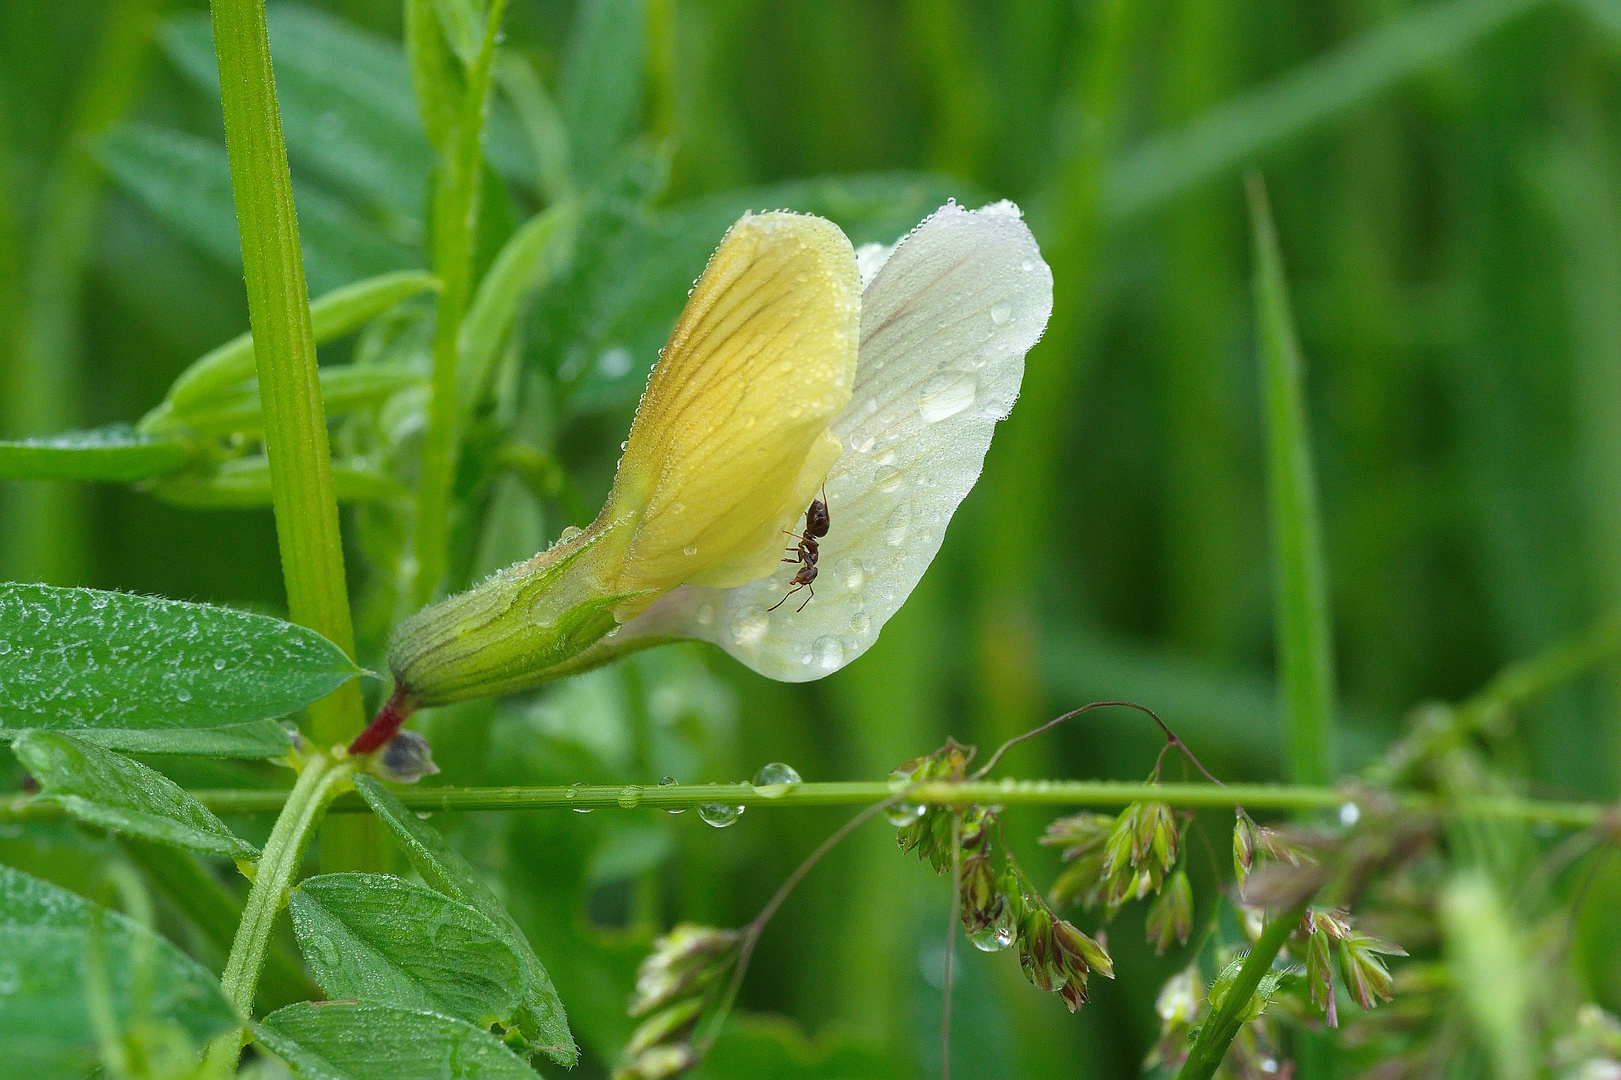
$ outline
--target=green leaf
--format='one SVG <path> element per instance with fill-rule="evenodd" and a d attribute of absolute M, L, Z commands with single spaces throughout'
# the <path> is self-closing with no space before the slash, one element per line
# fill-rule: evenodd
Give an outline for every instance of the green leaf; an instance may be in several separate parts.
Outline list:
<path fill-rule="evenodd" d="M 157 730 L 107 729 L 79 729 L 74 731 L 75 738 L 101 746 L 133 752 L 160 754 L 183 754 L 222 758 L 263 759 L 283 756 L 291 747 L 291 739 L 281 724 L 271 718 L 247 723 L 204 729 Z"/>
<path fill-rule="evenodd" d="M 513 52 L 497 53 L 494 74 L 496 83 L 512 106 L 534 161 L 539 188 L 551 203 L 561 202 L 573 196 L 573 186 L 568 135 L 559 110 L 529 61 L 521 55 Z"/>
<path fill-rule="evenodd" d="M 639 125 L 647 49 L 647 0 L 586 0 L 577 10 L 564 61 L 559 97 L 566 127 L 571 136 L 572 160 L 576 175 L 585 185 L 600 180 L 623 146 L 634 136 Z"/>
<path fill-rule="evenodd" d="M 471 907 L 421 885 L 387 875 L 349 873 L 319 876 L 305 881 L 291 894 L 291 915 L 300 946 L 320 986 L 330 998 L 388 1003 L 415 1010 L 456 1016 L 485 1028 L 495 1022 L 509 1028 L 522 1001 L 522 962 L 509 944 L 509 935 Z"/>
<path fill-rule="evenodd" d="M 284 135 L 294 170 L 311 173 L 365 204 L 388 233 L 406 244 L 421 243 L 427 179 L 435 158 L 417 117 L 406 64 L 397 45 L 312 8 L 275 3 L 266 10 Z M 160 36 L 164 51 L 180 72 L 209 100 L 218 101 L 220 81 L 208 15 L 198 12 L 179 15 L 166 22 Z"/>
<path fill-rule="evenodd" d="M 508 240 L 484 276 L 458 331 L 460 358 L 458 373 L 464 403 L 470 403 L 485 385 L 502 345 L 506 342 L 528 294 L 545 283 L 568 261 L 572 248 L 574 214 L 571 207 L 560 206 L 531 218 Z"/>
<path fill-rule="evenodd" d="M 319 345 L 354 331 L 409 297 L 438 288 L 437 279 L 423 271 L 398 271 L 343 286 L 313 300 L 310 305 L 314 341 Z M 255 357 L 251 332 L 245 332 L 194 361 L 173 383 L 168 396 L 171 409 L 185 413 L 217 394 L 234 390 L 238 384 L 255 376 Z"/>
<path fill-rule="evenodd" d="M 192 453 L 183 443 L 167 438 L 140 433 L 128 425 L 117 424 L 97 429 L 67 432 L 47 437 L 0 442 L 0 480 L 63 480 L 129 482 L 162 475 L 184 466 Z"/>
<path fill-rule="evenodd" d="M 263 455 L 227 461 L 212 473 L 199 476 L 185 476 L 159 481 L 151 487 L 152 494 L 170 503 L 195 509 L 244 509 L 271 506 L 272 484 L 269 460 Z M 339 504 L 406 503 L 411 497 L 411 491 L 391 475 L 378 470 L 362 458 L 351 462 L 333 461 L 331 467 L 334 495 Z"/>
<path fill-rule="evenodd" d="M 255 859 L 259 849 L 232 834 L 220 819 L 171 780 L 151 768 L 122 755 L 53 731 L 24 731 L 12 741 L 13 752 L 43 789 L 42 800 L 58 803 L 75 818 L 112 831 L 232 859 Z"/>
<path fill-rule="evenodd" d="M 1278 242 L 1260 175 L 1250 174 L 1248 190 L 1255 245 L 1255 304 L 1267 440 L 1275 619 L 1280 690 L 1293 783 L 1322 785 L 1331 779 L 1331 743 L 1335 704 L 1333 651 L 1315 481 L 1304 396 L 1302 364 Z"/>
<path fill-rule="evenodd" d="M 476 61 L 481 48 L 485 32 L 487 15 L 487 5 L 479 0 L 434 0 L 434 5 L 445 39 L 464 66 L 471 67 Z"/>
<path fill-rule="evenodd" d="M 1122 156 L 1105 174 L 1101 199 L 1103 215 L 1118 222 L 1149 210 L 1202 183 L 1232 172 L 1279 144 L 1359 106 L 1395 84 L 1460 53 L 1526 10 L 1540 6 L 1545 0 L 1443 0 L 1405 12 L 1335 49 L 1304 63 L 1274 81 L 1221 102 L 1184 128 L 1151 138 Z"/>
<path fill-rule="evenodd" d="M 254 1028 L 259 1041 L 285 1060 L 303 1080 L 535 1080 L 535 1073 L 489 1032 L 457 1018 L 387 1005 L 338 1001 L 296 1004 L 274 1012 Z"/>
<path fill-rule="evenodd" d="M 88 1010 L 87 976 L 94 957 L 100 957 L 113 1021 L 124 1031 L 136 1024 L 157 1025 L 199 1044 L 239 1023 L 214 976 L 171 944 L 118 913 L 106 912 L 78 896 L 0 864 L 0 1048 L 0 1077 L 79 1077 L 97 1068 L 97 1038 Z"/>
<path fill-rule="evenodd" d="M 249 439 L 258 439 L 266 428 L 258 382 L 251 379 L 214 393 L 209 397 L 184 409 L 174 408 L 142 422 L 155 430 L 182 429 L 204 438 L 240 434 Z M 400 390 L 426 384 L 426 376 L 409 364 L 357 364 L 319 368 L 318 374 L 325 415 L 330 418 L 352 410 L 380 403 Z"/>
<path fill-rule="evenodd" d="M 549 291 L 544 305 L 546 338 L 560 362 L 558 374 L 572 412 L 582 412 L 634 401 L 691 288 L 726 231 L 744 212 L 784 208 L 823 215 L 842 227 L 854 243 L 894 243 L 952 196 L 963 196 L 961 183 L 923 174 L 890 174 L 861 177 L 800 181 L 722 194 L 641 219 L 605 236 L 600 218 L 590 225 L 597 235 L 582 235 L 574 275 Z"/>
<path fill-rule="evenodd" d="M 312 631 L 266 616 L 211 606 L 94 590 L 0 583 L 0 739 L 30 728 L 66 731 L 113 748 L 159 750 L 140 736 L 149 731 L 175 736 L 280 716 L 323 698 L 360 672 L 339 649 Z M 165 752 L 187 752 L 185 738 L 173 738 Z"/>
<path fill-rule="evenodd" d="M 179 132 L 128 124 L 112 132 L 99 146 L 99 158 L 117 184 L 168 226 L 228 269 L 242 268 L 226 148 Z M 413 248 L 389 235 L 343 200 L 319 188 L 295 182 L 294 193 L 309 290 L 323 293 L 346 283 L 407 267 L 419 259 Z"/>
<path fill-rule="evenodd" d="M 518 1028 L 534 1048 L 562 1065 L 574 1065 L 578 1053 L 569 1030 L 565 1009 L 543 966 L 514 920 L 496 896 L 445 838 L 406 808 L 379 780 L 361 775 L 354 780 L 359 793 L 391 831 L 410 863 L 431 887 L 481 913 L 502 932 L 523 966 L 524 1006 L 518 1018 Z"/>

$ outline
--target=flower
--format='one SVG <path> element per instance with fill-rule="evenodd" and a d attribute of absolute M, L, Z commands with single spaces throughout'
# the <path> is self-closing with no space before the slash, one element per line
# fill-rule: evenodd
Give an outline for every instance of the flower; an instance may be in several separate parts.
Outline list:
<path fill-rule="evenodd" d="M 686 582 L 724 588 L 766 576 L 779 564 L 783 531 L 802 513 L 842 450 L 829 428 L 850 399 L 856 364 L 861 284 L 854 251 L 837 226 L 814 216 L 770 213 L 744 216 L 729 230 L 695 286 L 644 391 L 608 501 L 594 524 L 468 591 L 421 611 L 398 627 L 388 651 L 402 715 L 414 707 L 519 690 L 576 670 L 569 662 L 667 591 Z"/>
<path fill-rule="evenodd" d="M 949 202 L 890 249 L 870 245 L 857 254 L 862 273 L 860 348 L 851 398 L 829 426 L 844 452 L 827 472 L 825 488 L 831 528 L 821 541 L 815 597 L 801 608 L 798 600 L 770 610 L 788 591 L 795 565 L 725 589 L 692 582 L 665 595 L 625 628 L 616 645 L 684 637 L 711 641 L 754 670 L 777 680 L 796 682 L 824 677 L 867 651 L 919 581 L 940 547 L 946 526 L 978 478 L 995 424 L 1008 415 L 1020 389 L 1025 355 L 1041 336 L 1052 310 L 1052 275 L 1017 207 L 1005 200 L 972 212 Z"/>

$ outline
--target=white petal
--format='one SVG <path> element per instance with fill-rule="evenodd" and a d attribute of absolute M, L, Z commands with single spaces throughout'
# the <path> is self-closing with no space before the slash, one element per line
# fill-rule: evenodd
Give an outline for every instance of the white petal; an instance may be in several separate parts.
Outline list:
<path fill-rule="evenodd" d="M 862 654 L 913 589 L 936 554 L 951 516 L 979 476 L 995 423 L 1009 413 L 1021 384 L 1025 354 L 1041 336 L 1052 310 L 1052 276 L 1016 206 L 1003 202 L 972 212 L 948 203 L 900 242 L 863 293 L 860 350 L 852 399 L 830 428 L 846 447 L 825 482 L 832 529 L 822 542 L 815 598 L 799 610 L 804 591 L 771 612 L 797 567 L 785 564 L 774 576 L 730 589 L 681 588 L 665 596 L 625 630 L 635 634 L 690 636 L 713 641 L 758 673 L 791 683 L 824 677 Z"/>

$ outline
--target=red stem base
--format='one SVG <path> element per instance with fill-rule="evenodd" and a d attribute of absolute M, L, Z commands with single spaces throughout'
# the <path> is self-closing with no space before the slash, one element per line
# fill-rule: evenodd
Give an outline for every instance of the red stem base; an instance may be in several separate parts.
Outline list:
<path fill-rule="evenodd" d="M 393 693 L 374 719 L 353 741 L 348 748 L 350 755 L 361 755 L 373 753 L 387 743 L 398 731 L 414 710 L 415 706 L 410 699 L 405 687 L 401 685 L 396 687 Z"/>

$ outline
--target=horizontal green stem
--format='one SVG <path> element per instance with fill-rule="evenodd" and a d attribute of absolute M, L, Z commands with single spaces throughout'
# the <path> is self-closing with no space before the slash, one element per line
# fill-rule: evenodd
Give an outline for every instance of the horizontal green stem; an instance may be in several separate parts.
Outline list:
<path fill-rule="evenodd" d="M 1149 784 L 1106 781 L 1007 780 L 932 784 L 919 788 L 910 798 L 919 802 L 948 805 L 973 804 L 1114 807 L 1154 798 L 1185 809 L 1230 809 L 1241 805 L 1252 811 L 1336 810 L 1350 802 L 1370 811 L 1386 806 L 1400 811 L 1524 821 L 1573 828 L 1596 826 L 1617 808 L 1595 803 L 1556 802 L 1510 796 L 1444 800 L 1425 795 L 1375 791 L 1353 792 L 1323 787 L 1257 784 L 1216 786 L 1186 783 Z M 453 788 L 403 788 L 396 792 L 406 807 L 421 812 L 526 809 L 577 809 L 622 808 L 683 809 L 706 803 L 752 806 L 818 806 L 870 804 L 889 797 L 894 791 L 884 782 L 804 783 L 787 790 L 740 784 Z M 192 794 L 220 815 L 279 812 L 286 793 L 258 790 L 204 790 Z M 60 809 L 19 799 L 0 804 L 0 823 L 59 818 Z M 331 804 L 331 812 L 364 812 L 368 808 L 356 795 L 346 793 Z"/>

